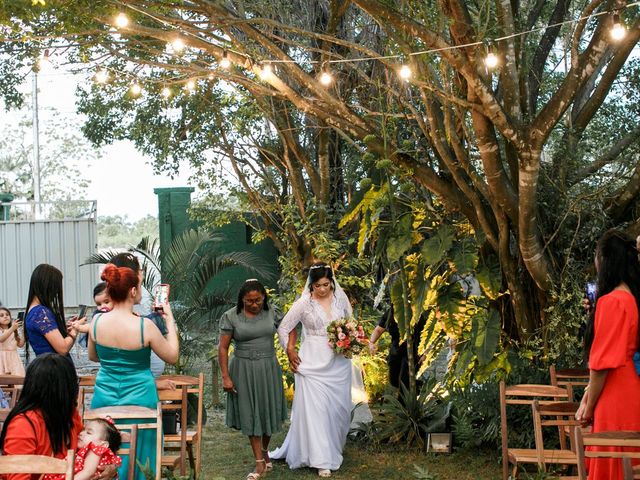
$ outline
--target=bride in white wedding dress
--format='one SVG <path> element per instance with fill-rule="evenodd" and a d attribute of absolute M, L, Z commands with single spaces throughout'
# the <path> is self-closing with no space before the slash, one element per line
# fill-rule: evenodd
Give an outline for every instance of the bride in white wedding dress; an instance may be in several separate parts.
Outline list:
<path fill-rule="evenodd" d="M 291 367 L 295 374 L 295 390 L 292 407 L 290 428 L 282 446 L 269 454 L 271 459 L 286 459 L 290 468 L 310 467 L 317 468 L 320 477 L 327 477 L 341 466 L 343 458 L 342 453 L 349 429 L 352 404 L 351 392 L 352 382 L 352 361 L 341 355 L 336 355 L 329 345 L 326 328 L 334 320 L 351 316 L 352 308 L 346 295 L 334 279 L 332 268 L 323 263 L 311 266 L 303 295 L 293 305 L 280 324 L 278 333 L 281 344 L 287 351 Z M 297 337 L 295 327 L 302 322 L 302 339 L 299 351 L 295 349 Z M 356 370 L 362 383 L 360 371 Z"/>

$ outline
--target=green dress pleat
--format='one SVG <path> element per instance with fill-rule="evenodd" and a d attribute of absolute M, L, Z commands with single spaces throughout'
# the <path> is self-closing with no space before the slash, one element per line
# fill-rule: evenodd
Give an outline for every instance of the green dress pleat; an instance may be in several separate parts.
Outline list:
<path fill-rule="evenodd" d="M 279 431 L 287 417 L 287 405 L 282 380 L 282 371 L 275 354 L 274 337 L 276 330 L 274 314 L 272 310 L 264 311 L 252 318 L 246 317 L 243 312 L 237 314 L 235 308 L 224 313 L 220 322 L 221 335 L 231 335 L 234 347 L 229 363 L 229 374 L 238 393 L 227 394 L 226 409 L 226 426 L 242 431 L 243 435 L 254 436 L 270 435 Z"/>

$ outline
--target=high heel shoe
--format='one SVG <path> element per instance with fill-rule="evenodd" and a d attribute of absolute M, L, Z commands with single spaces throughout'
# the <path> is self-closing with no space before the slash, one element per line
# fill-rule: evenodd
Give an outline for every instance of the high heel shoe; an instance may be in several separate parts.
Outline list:
<path fill-rule="evenodd" d="M 324 478 L 331 477 L 331 470 L 327 469 L 318 469 L 318 476 Z"/>

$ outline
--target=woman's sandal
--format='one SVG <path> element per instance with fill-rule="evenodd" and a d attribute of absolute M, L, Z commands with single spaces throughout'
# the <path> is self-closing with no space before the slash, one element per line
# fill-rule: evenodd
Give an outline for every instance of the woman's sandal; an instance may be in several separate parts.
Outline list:
<path fill-rule="evenodd" d="M 262 478 L 266 475 L 267 470 L 266 467 L 266 463 L 264 459 L 260 459 L 262 460 L 256 460 L 256 464 L 259 463 L 265 463 L 265 468 L 262 473 L 255 472 L 251 472 L 247 475 L 246 480 L 258 480 Z"/>
<path fill-rule="evenodd" d="M 270 458 L 269 457 L 269 461 L 265 463 L 265 471 L 268 472 L 273 470 L 273 464 Z M 265 453 L 268 457 L 268 450 L 262 449 L 263 458 L 265 455 Z"/>
<path fill-rule="evenodd" d="M 318 476 L 324 478 L 331 477 L 331 470 L 327 469 L 318 469 Z"/>

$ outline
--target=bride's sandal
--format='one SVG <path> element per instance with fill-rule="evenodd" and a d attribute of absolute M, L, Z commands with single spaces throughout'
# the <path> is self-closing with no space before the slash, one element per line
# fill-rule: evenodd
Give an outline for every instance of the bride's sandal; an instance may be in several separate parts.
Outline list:
<path fill-rule="evenodd" d="M 318 469 L 318 476 L 324 478 L 331 477 L 331 470 L 327 469 Z"/>
<path fill-rule="evenodd" d="M 265 471 L 268 472 L 272 471 L 273 469 L 273 464 L 271 460 L 268 455 L 268 450 L 262 449 L 263 458 L 264 457 L 268 459 L 268 460 L 269 461 L 265 460 Z"/>
<path fill-rule="evenodd" d="M 260 463 L 264 463 L 265 465 L 265 466 L 264 470 L 260 473 L 254 471 L 247 474 L 246 480 L 258 480 L 262 478 L 266 475 L 267 470 L 266 468 L 266 463 L 264 459 L 260 459 L 262 460 L 256 460 L 256 464 Z"/>

